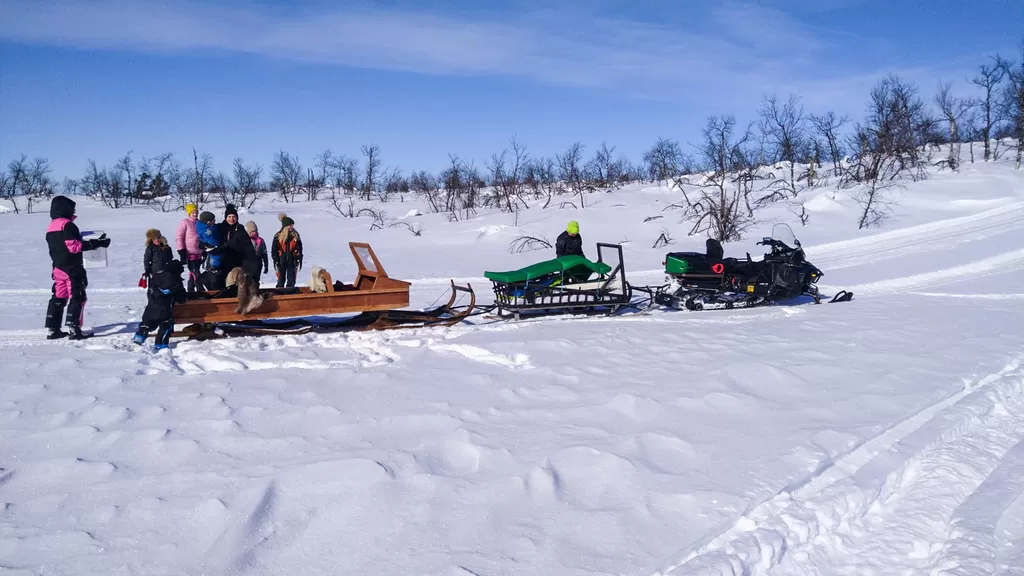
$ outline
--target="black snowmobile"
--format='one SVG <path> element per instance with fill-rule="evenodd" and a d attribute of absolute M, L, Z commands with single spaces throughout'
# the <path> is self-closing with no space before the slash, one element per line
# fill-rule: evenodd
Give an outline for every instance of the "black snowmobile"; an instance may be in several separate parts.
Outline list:
<path fill-rule="evenodd" d="M 768 246 L 771 250 L 760 262 L 753 261 L 748 252 L 745 259 L 725 258 L 721 243 L 714 239 L 707 239 L 706 253 L 692 252 L 675 252 L 667 254 L 664 266 L 670 281 L 666 289 L 655 295 L 655 302 L 665 306 L 690 310 L 745 308 L 791 300 L 803 295 L 811 296 L 816 304 L 822 301 L 816 284 L 824 273 L 807 260 L 799 242 L 787 224 L 775 224 L 771 237 L 765 237 L 756 244 Z M 840 290 L 830 302 L 842 302 L 852 299 L 852 293 Z"/>

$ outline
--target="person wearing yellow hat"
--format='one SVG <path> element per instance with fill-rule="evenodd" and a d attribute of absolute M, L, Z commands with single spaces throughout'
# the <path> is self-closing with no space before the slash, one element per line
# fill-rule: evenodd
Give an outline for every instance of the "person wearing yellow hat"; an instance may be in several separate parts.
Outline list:
<path fill-rule="evenodd" d="M 204 254 L 199 245 L 199 237 L 196 226 L 199 214 L 197 205 L 193 203 L 187 203 L 185 207 L 186 217 L 180 223 L 176 232 L 176 247 L 181 263 L 188 271 L 188 277 L 187 292 L 196 292 L 197 283 L 201 272 L 201 266 L 204 258 Z"/>
<path fill-rule="evenodd" d="M 585 256 L 582 247 L 582 240 L 579 234 L 579 223 L 574 220 L 569 222 L 567 228 L 558 237 L 556 241 L 556 257 L 571 255 Z"/>

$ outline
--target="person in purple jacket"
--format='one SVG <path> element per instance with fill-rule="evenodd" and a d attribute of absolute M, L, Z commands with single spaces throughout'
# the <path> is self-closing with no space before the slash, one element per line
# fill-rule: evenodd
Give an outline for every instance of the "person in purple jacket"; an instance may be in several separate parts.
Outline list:
<path fill-rule="evenodd" d="M 45 236 L 53 267 L 51 275 L 53 280 L 52 295 L 48 305 L 45 326 L 48 330 L 47 339 L 56 339 L 66 337 L 77 340 L 92 336 L 92 333 L 83 333 L 81 328 L 84 318 L 84 307 L 86 300 L 87 277 L 81 252 L 109 246 L 111 240 L 104 235 L 97 239 L 83 240 L 79 230 L 75 223 L 75 202 L 64 196 L 57 196 L 52 199 L 50 209 L 51 222 L 48 227 Z M 70 335 L 60 329 L 64 314 L 67 305 L 67 325 L 70 330 Z"/>

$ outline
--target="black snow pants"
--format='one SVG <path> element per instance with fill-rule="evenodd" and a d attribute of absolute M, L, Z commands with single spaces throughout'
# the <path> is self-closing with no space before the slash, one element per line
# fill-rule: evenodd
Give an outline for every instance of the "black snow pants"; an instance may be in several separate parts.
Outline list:
<path fill-rule="evenodd" d="M 295 264 L 290 263 L 288 264 L 282 264 L 282 266 L 278 273 L 278 277 L 276 286 L 279 288 L 284 287 L 288 287 L 290 288 L 295 286 L 296 279 L 297 267 Z"/>
<path fill-rule="evenodd" d="M 60 328 L 64 315 L 66 305 L 67 307 L 67 326 L 81 328 L 84 320 L 84 309 L 86 301 L 87 276 L 84 270 L 73 273 L 69 275 L 58 269 L 54 269 L 52 276 L 54 280 L 52 288 L 52 295 L 49 301 L 47 311 L 45 323 L 46 328 L 56 330 Z"/>
<path fill-rule="evenodd" d="M 153 289 L 148 296 L 148 302 L 143 314 L 137 333 L 145 337 L 155 331 L 155 344 L 167 345 L 174 327 L 173 316 L 174 296 Z"/>

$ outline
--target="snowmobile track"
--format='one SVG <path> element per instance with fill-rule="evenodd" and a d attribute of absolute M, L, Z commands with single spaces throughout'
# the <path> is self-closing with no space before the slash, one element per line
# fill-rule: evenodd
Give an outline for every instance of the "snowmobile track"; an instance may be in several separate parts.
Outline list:
<path fill-rule="evenodd" d="M 979 540 L 969 504 L 972 494 L 983 489 L 997 494 L 1007 507 L 1022 496 L 1023 483 L 1000 484 L 998 489 L 985 486 L 985 480 L 998 475 L 1007 476 L 1024 465 L 1024 375 L 1019 370 L 1024 356 L 1018 356 L 1001 369 L 974 382 L 966 382 L 962 390 L 901 421 L 839 457 L 798 484 L 753 507 L 726 530 L 639 573 L 648 576 L 672 576 L 684 574 L 816 574 L 814 559 L 833 551 L 855 558 L 849 551 L 857 545 L 894 546 L 891 540 L 878 543 L 879 518 L 921 531 L 940 525 L 942 534 L 928 534 L 924 541 L 943 540 L 943 548 L 921 552 L 916 541 L 902 542 L 909 557 L 919 556 L 937 570 L 944 566 L 956 574 L 979 574 L 988 572 L 955 571 L 957 554 Z M 854 573 L 871 573 L 871 567 L 847 568 Z M 919 506 L 913 506 L 916 491 L 923 493 Z M 950 482 L 950 468 L 962 482 Z M 995 537 L 990 533 L 981 537 L 987 544 Z M 858 532 L 858 523 L 875 521 Z M 829 551 L 829 541 L 842 541 Z M 903 534 L 899 529 L 886 533 Z M 988 555 L 995 561 L 995 550 Z"/>

